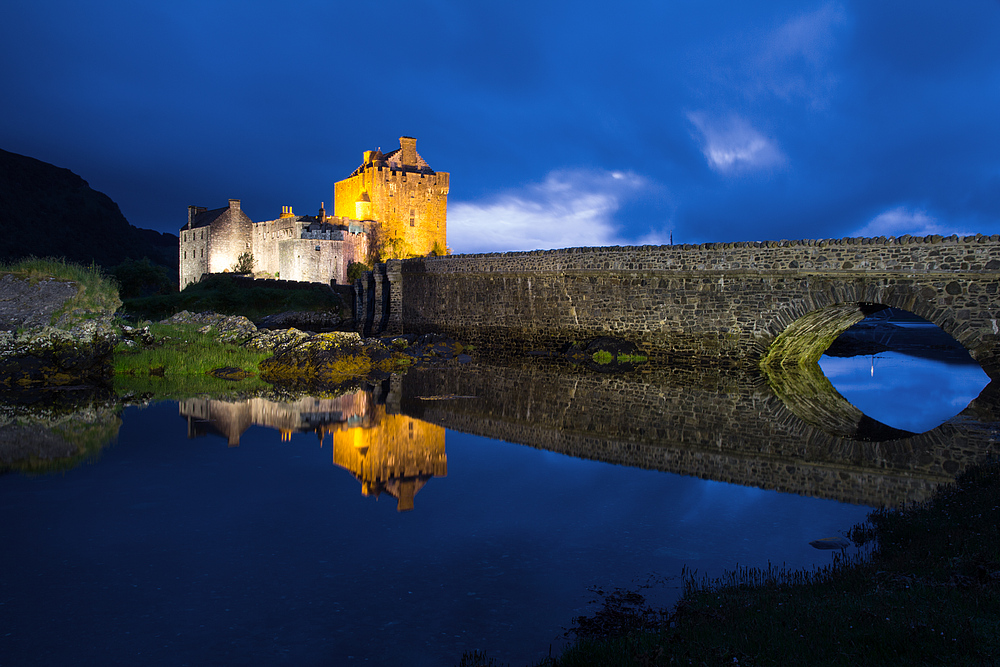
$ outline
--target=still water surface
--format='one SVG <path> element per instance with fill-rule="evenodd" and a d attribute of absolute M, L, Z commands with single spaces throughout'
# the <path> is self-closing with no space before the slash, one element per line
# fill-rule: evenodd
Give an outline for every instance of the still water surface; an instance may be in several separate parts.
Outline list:
<path fill-rule="evenodd" d="M 922 358 L 891 350 L 874 354 L 849 357 L 822 357 L 818 364 L 839 393 L 868 416 L 890 426 L 916 433 L 922 433 L 938 426 L 962 411 L 989 383 L 989 378 L 980 366 L 946 334 L 930 322 L 894 322 L 894 328 L 901 330 L 897 335 L 917 334 L 925 337 L 932 335 L 943 341 L 942 347 L 950 343 L 961 350 L 958 354 L 948 353 Z"/>
<path fill-rule="evenodd" d="M 654 577 L 677 577 L 683 565 L 713 576 L 737 565 L 763 567 L 769 563 L 808 568 L 830 562 L 831 554 L 811 548 L 808 541 L 836 535 L 864 519 L 869 506 L 573 457 L 449 429 L 401 414 L 391 414 L 367 392 L 334 399 L 305 399 L 292 406 L 162 402 L 124 409 L 117 443 L 104 449 L 99 458 L 61 474 L 0 476 L 0 664 L 361 664 L 456 665 L 464 650 L 479 649 L 505 663 L 524 665 L 560 648 L 562 633 L 574 616 L 594 609 L 588 587 L 633 586 Z M 673 580 L 653 594 L 654 601 L 668 603 L 679 593 Z M 424 401 L 436 408 L 455 401 Z"/>

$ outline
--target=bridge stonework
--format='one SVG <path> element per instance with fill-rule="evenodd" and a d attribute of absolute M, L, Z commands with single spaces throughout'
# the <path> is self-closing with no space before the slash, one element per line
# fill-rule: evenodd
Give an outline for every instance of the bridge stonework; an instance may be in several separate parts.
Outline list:
<path fill-rule="evenodd" d="M 381 329 L 394 333 L 444 332 L 487 350 L 555 349 L 569 342 L 609 336 L 636 342 L 649 356 L 711 358 L 727 364 L 799 365 L 816 359 L 835 337 L 874 310 L 887 306 L 905 309 L 936 324 L 965 346 L 993 378 L 1000 374 L 1000 236 L 977 235 L 759 242 L 666 246 L 582 248 L 392 260 L 383 268 L 376 298 L 385 308 Z"/>

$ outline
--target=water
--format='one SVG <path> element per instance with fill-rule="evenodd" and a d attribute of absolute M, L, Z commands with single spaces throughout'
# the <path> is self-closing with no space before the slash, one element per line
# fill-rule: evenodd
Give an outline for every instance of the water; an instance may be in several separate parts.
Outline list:
<path fill-rule="evenodd" d="M 880 350 L 848 357 L 823 356 L 818 364 L 841 395 L 868 416 L 890 426 L 916 433 L 922 433 L 938 427 L 965 409 L 990 382 L 989 377 L 961 345 L 935 325 L 905 312 L 905 319 L 867 320 L 849 330 L 844 337 L 877 344 Z"/>
<path fill-rule="evenodd" d="M 887 351 L 876 355 L 841 358 L 821 357 L 820 366 L 840 394 L 868 416 L 890 426 L 917 433 L 923 433 L 941 425 L 962 411 L 989 383 L 989 378 L 979 365 L 971 361 L 964 364 L 918 358 L 898 352 Z"/>
<path fill-rule="evenodd" d="M 536 368 L 470 368 L 412 373 L 369 390 L 332 398 L 302 397 L 292 404 L 258 399 L 244 403 L 195 399 L 124 408 L 117 440 L 94 458 L 65 472 L 0 476 L 0 664 L 457 664 L 464 650 L 484 650 L 503 663 L 526 665 L 559 648 L 573 617 L 595 609 L 589 587 L 633 587 L 655 578 L 677 577 L 684 565 L 713 576 L 736 566 L 786 565 L 797 568 L 829 563 L 832 554 L 809 547 L 810 540 L 837 535 L 863 520 L 872 505 L 926 497 L 947 476 L 971 462 L 921 445 L 918 437 L 886 464 L 876 446 L 871 463 L 858 462 L 854 448 L 830 449 L 830 434 L 801 420 L 756 380 L 720 375 L 687 375 L 674 369 L 628 378 Z M 991 444 L 974 429 L 954 432 L 967 453 Z M 653 590 L 652 600 L 668 605 L 679 592 L 676 578 Z"/>

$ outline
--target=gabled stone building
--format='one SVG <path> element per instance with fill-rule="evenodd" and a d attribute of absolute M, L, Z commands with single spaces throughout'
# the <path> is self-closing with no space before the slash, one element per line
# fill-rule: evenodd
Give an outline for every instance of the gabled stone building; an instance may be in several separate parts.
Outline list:
<path fill-rule="evenodd" d="M 379 150 L 363 152 L 363 163 L 350 176 L 335 185 L 334 213 L 338 216 L 375 220 L 379 223 L 378 232 L 382 236 L 379 240 L 394 258 L 426 255 L 431 253 L 446 254 L 446 214 L 450 175 L 446 172 L 435 172 L 416 151 L 416 138 L 401 136 L 399 149 L 384 154 Z"/>
<path fill-rule="evenodd" d="M 241 209 L 240 200 L 231 198 L 228 207 L 210 210 L 189 206 L 187 224 L 179 230 L 179 289 L 199 280 L 203 274 L 231 271 L 243 252 L 253 253 L 255 273 L 294 281 L 347 283 L 347 267 L 351 262 L 368 260 L 372 250 L 378 248 L 385 257 L 408 257 L 446 252 L 446 215 L 449 173 L 434 172 L 416 151 L 414 137 L 400 137 L 400 149 L 384 154 L 380 150 L 365 151 L 363 164 L 349 177 L 335 184 L 334 216 L 327 216 L 323 204 L 316 216 L 297 216 L 288 205 L 277 219 L 254 223 Z"/>

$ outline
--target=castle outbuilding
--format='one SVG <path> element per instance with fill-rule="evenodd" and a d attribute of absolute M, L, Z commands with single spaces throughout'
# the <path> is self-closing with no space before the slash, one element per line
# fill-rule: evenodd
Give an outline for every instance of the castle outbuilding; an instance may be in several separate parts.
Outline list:
<path fill-rule="evenodd" d="M 367 262 L 373 254 L 380 259 L 444 254 L 446 246 L 446 215 L 449 173 L 434 172 L 416 151 L 414 137 L 400 137 L 400 149 L 384 154 L 379 150 L 365 151 L 363 164 L 349 177 L 334 184 L 334 216 L 327 215 L 322 203 L 316 216 L 295 216 L 291 206 L 284 206 L 279 218 L 254 223 L 242 210 L 240 199 L 230 199 L 228 207 L 210 210 L 195 206 L 188 207 L 188 222 L 179 230 L 179 289 L 199 280 L 203 274 L 232 271 L 243 253 L 253 253 L 255 275 L 296 281 L 347 283 L 347 267 L 353 262 Z"/>

